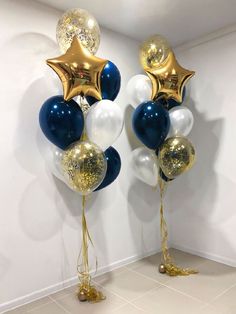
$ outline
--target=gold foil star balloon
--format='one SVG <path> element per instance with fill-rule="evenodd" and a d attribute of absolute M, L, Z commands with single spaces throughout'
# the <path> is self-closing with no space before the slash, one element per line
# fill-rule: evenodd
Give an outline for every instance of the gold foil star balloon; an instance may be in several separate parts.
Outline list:
<path fill-rule="evenodd" d="M 91 96 L 99 100 L 102 100 L 101 94 L 100 77 L 103 69 L 107 62 L 108 61 L 97 57 L 93 55 L 85 48 L 84 48 L 79 39 L 75 36 L 70 47 L 65 54 L 56 58 L 50 59 L 47 60 L 47 64 L 56 72 L 60 79 L 62 83 L 63 87 L 64 98 L 66 101 L 78 95 L 85 96 Z"/>
<path fill-rule="evenodd" d="M 60 47 L 62 53 L 65 53 L 70 46 L 72 42 L 74 36 L 78 37 L 84 47 L 88 49 L 90 53 L 95 54 L 98 49 L 100 41 L 100 31 L 99 26 L 95 18 L 87 11 L 82 9 L 76 8 L 77 9 L 72 9 L 65 12 L 62 16 L 58 22 L 56 34 L 57 34 L 57 40 Z"/>
<path fill-rule="evenodd" d="M 149 67 L 147 64 L 144 68 L 145 72 L 147 73 L 150 78 L 152 82 L 152 99 L 156 99 L 160 95 L 168 99 L 171 98 L 178 102 L 182 102 L 182 97 L 183 89 L 188 80 L 194 75 L 195 71 L 190 71 L 182 67 L 177 61 L 173 52 L 171 51 L 166 59 L 159 66 L 155 67 Z"/>

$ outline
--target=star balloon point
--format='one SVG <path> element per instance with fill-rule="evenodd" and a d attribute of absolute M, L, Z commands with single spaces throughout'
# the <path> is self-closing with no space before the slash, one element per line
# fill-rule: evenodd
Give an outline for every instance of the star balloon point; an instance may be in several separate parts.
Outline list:
<path fill-rule="evenodd" d="M 164 95 L 165 98 L 172 98 L 178 102 L 182 102 L 182 95 L 184 87 L 187 82 L 195 73 L 194 71 L 191 71 L 184 68 L 177 61 L 173 52 L 170 52 L 166 60 L 159 66 L 154 68 L 150 68 L 146 67 L 144 69 L 147 74 L 151 80 L 153 88 L 152 91 L 152 99 L 156 99 L 160 95 Z"/>
<path fill-rule="evenodd" d="M 93 55 L 85 48 L 83 46 L 77 36 L 74 36 L 72 43 L 66 53 L 60 56 L 55 58 L 49 59 L 46 62 L 56 73 L 59 77 L 61 81 L 63 86 L 63 90 L 64 98 L 67 101 L 74 97 L 78 95 L 85 96 L 90 96 L 94 97 L 99 100 L 102 100 L 101 93 L 100 78 L 102 71 L 106 64 L 107 60 L 99 58 Z"/>

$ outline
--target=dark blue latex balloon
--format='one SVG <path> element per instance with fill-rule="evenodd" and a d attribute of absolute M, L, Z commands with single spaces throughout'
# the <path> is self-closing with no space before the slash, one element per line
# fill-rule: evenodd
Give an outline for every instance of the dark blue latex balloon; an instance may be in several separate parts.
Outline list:
<path fill-rule="evenodd" d="M 102 189 L 109 185 L 118 177 L 121 167 L 121 160 L 119 154 L 113 147 L 109 147 L 104 153 L 107 161 L 107 169 L 105 177 L 103 181 L 95 191 L 101 190 Z"/>
<path fill-rule="evenodd" d="M 101 83 L 102 99 L 107 99 L 113 101 L 117 96 L 119 92 L 120 88 L 121 78 L 120 73 L 118 69 L 115 64 L 110 61 L 108 61 L 103 70 L 101 74 Z M 94 103 L 98 101 L 96 98 L 89 96 L 85 98 L 89 104 L 89 105 L 93 105 Z"/>
<path fill-rule="evenodd" d="M 39 115 L 39 120 L 40 126 L 44 134 L 47 138 L 51 142 L 58 147 L 64 150 L 72 143 L 79 140 L 82 134 L 84 126 L 84 119 L 82 111 L 78 105 L 74 100 L 66 101 L 64 100 L 63 96 L 55 96 L 48 99 L 42 106 Z"/>
<path fill-rule="evenodd" d="M 168 133 L 170 125 L 169 113 L 158 101 L 154 102 L 155 101 L 147 101 L 142 103 L 138 106 L 134 112 L 132 121 L 133 129 L 136 135 L 140 140 L 144 144 L 151 149 L 157 149 L 164 141 Z"/>
<path fill-rule="evenodd" d="M 160 97 L 158 100 L 167 110 L 173 109 L 171 108 L 181 105 L 184 101 L 186 93 L 186 89 L 184 86 L 182 97 L 182 102 L 177 102 L 177 101 L 173 99 L 169 99 L 167 100 L 163 98 Z"/>

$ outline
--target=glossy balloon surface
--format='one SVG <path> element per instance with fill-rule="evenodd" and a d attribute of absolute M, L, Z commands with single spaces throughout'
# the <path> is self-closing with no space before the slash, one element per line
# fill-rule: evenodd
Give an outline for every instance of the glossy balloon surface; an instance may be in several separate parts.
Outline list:
<path fill-rule="evenodd" d="M 157 157 L 154 152 L 144 147 L 140 147 L 132 151 L 131 156 L 130 166 L 134 175 L 140 180 L 147 184 L 151 186 L 157 186 L 158 182 L 158 162 Z"/>
<path fill-rule="evenodd" d="M 121 161 L 120 156 L 116 149 L 112 147 L 110 147 L 104 152 L 107 163 L 107 168 L 105 177 L 102 182 L 95 191 L 101 190 L 111 184 L 118 176 L 120 172 L 121 166 Z"/>
<path fill-rule="evenodd" d="M 118 69 L 115 64 L 110 61 L 109 60 L 101 72 L 100 81 L 102 99 L 107 99 L 113 101 L 114 101 L 118 94 L 120 90 L 121 78 L 120 73 Z M 93 105 L 94 103 L 98 101 L 96 98 L 89 96 L 85 98 L 89 104 L 89 105 Z"/>
<path fill-rule="evenodd" d="M 159 102 L 149 101 L 141 104 L 137 107 L 133 114 L 132 123 L 134 132 L 141 142 L 151 149 L 157 149 L 164 141 L 169 131 L 170 124 L 169 113 Z"/>
<path fill-rule="evenodd" d="M 192 129 L 194 122 L 194 118 L 192 113 L 187 107 L 181 106 L 180 106 L 172 108 L 169 112 L 170 120 L 170 129 L 168 135 L 168 137 L 177 136 L 177 135 L 182 136 L 186 136 L 189 134 Z"/>
<path fill-rule="evenodd" d="M 122 130 L 123 126 L 123 114 L 119 106 L 115 103 L 109 100 L 102 100 L 91 106 L 87 114 L 86 119 L 86 132 L 88 139 L 92 142 L 97 144 L 104 151 L 113 144 L 120 134 Z"/>
<path fill-rule="evenodd" d="M 134 76 L 128 81 L 127 88 L 127 92 L 129 96 L 129 101 L 134 108 L 137 108 L 138 105 L 143 102 L 151 100 L 152 92 L 152 86 L 150 78 L 146 75 L 139 74 Z"/>
<path fill-rule="evenodd" d="M 72 143 L 79 140 L 82 134 L 84 126 L 84 119 L 83 114 L 80 108 L 77 103 L 73 100 L 67 101 L 64 100 L 63 96 L 53 96 L 46 101 L 42 106 L 39 115 L 39 120 L 40 126 L 44 134 L 47 138 L 51 142 L 58 147 L 64 150 Z"/>

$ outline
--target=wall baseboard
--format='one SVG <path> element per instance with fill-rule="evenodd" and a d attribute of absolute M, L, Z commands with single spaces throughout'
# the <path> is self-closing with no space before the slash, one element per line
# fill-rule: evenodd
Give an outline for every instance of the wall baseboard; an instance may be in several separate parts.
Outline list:
<path fill-rule="evenodd" d="M 173 243 L 171 243 L 171 247 L 191 254 L 200 256 L 201 257 L 206 258 L 213 261 L 225 264 L 229 266 L 236 267 L 236 261 L 232 259 L 221 256 L 214 254 L 208 253 L 183 246 Z"/>
<path fill-rule="evenodd" d="M 44 297 L 49 296 L 49 295 L 77 284 L 78 280 L 77 276 L 71 278 L 40 290 L 36 291 L 32 293 L 13 300 L 0 305 L 0 313 L 4 313 L 7 311 L 14 309 L 18 307 L 37 300 Z M 95 277 L 105 273 L 127 265 L 131 263 L 139 260 L 148 256 L 158 253 L 161 249 L 159 248 L 142 254 L 138 254 L 113 263 L 109 265 L 102 267 L 98 269 L 96 275 L 94 270 L 90 273 Z M 236 267 L 236 261 L 217 255 L 200 251 L 173 243 L 171 243 L 170 247 L 192 254 L 200 256 L 208 259 L 234 267 Z"/>
<path fill-rule="evenodd" d="M 0 305 L 0 313 L 4 313 L 7 311 L 12 310 L 16 308 L 32 302 L 55 293 L 72 286 L 78 284 L 78 277 L 76 276 L 71 278 L 40 290 L 34 292 L 8 302 L 4 303 Z M 160 248 L 158 249 L 154 249 L 148 252 L 131 256 L 122 260 L 118 261 L 106 266 L 99 268 L 95 275 L 95 271 L 90 272 L 95 277 L 105 273 L 111 271 L 139 260 L 157 253 L 160 252 Z"/>

